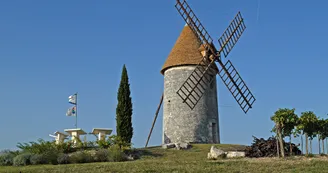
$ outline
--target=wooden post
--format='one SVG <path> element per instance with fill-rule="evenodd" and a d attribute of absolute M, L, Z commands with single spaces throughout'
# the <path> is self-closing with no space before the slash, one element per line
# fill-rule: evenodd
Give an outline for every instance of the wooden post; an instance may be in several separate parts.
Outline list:
<path fill-rule="evenodd" d="M 160 102 L 159 104 L 156 112 L 155 115 L 151 128 L 150 133 L 149 133 L 145 147 L 146 148 L 148 144 L 151 134 L 153 130 L 154 124 L 155 126 L 156 119 L 157 119 L 160 108 L 163 101 L 164 93 L 163 93 L 161 97 Z"/>

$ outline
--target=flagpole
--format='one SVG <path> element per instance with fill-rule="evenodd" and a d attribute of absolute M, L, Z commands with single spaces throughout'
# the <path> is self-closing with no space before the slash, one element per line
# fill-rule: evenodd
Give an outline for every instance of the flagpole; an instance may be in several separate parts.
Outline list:
<path fill-rule="evenodd" d="M 76 119 L 76 124 L 75 125 L 77 130 L 77 119 L 78 113 L 77 115 L 78 110 L 78 106 L 77 97 L 78 93 L 76 93 L 76 99 L 75 97 L 76 101 L 76 117 L 75 115 Z"/>

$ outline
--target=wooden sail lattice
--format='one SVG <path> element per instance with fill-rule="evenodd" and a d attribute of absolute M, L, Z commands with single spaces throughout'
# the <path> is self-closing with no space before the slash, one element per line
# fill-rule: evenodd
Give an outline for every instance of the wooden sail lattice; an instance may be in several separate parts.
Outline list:
<path fill-rule="evenodd" d="M 237 13 L 237 14 L 218 41 L 220 45 L 219 51 L 213 46 L 213 40 L 186 1 L 187 0 L 177 0 L 175 7 L 188 25 L 197 37 L 204 48 L 206 54 L 178 90 L 177 93 L 188 106 L 192 109 L 195 107 L 205 92 L 210 83 L 215 79 L 215 75 L 212 74 L 216 70 L 219 75 L 237 102 L 246 114 L 255 101 L 255 98 L 229 59 L 224 65 L 220 57 L 222 52 L 226 58 L 239 39 L 246 28 L 245 24 L 240 12 Z M 216 66 L 215 62 L 218 62 L 219 66 Z M 208 57 L 214 57 L 212 59 Z"/>
<path fill-rule="evenodd" d="M 244 112 L 245 113 L 247 113 L 250 108 L 252 108 L 252 104 L 254 103 L 256 99 L 255 98 L 247 86 L 244 81 L 240 76 L 238 72 L 232 64 L 230 60 L 228 60 L 226 64 L 224 66 L 226 70 L 220 69 L 219 70 L 219 75 L 228 89 L 231 93 L 241 108 Z"/>

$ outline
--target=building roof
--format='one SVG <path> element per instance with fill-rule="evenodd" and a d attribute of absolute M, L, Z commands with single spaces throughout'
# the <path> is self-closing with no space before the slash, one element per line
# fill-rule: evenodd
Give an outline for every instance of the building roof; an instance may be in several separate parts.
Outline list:
<path fill-rule="evenodd" d="M 197 37 L 193 32 L 188 25 L 185 25 L 180 35 L 170 53 L 161 70 L 161 73 L 164 74 L 165 70 L 166 70 L 171 67 L 179 66 L 184 65 L 197 65 L 200 61 L 202 58 L 202 56 L 199 49 L 201 45 Z"/>
<path fill-rule="evenodd" d="M 71 134 L 73 132 L 77 132 L 79 135 L 88 134 L 80 128 L 75 128 L 77 129 L 65 129 L 64 131 Z"/>
<path fill-rule="evenodd" d="M 64 133 L 57 131 L 53 134 L 57 135 L 60 134 L 66 136 L 67 136 L 69 135 Z"/>
<path fill-rule="evenodd" d="M 93 128 L 92 132 L 90 133 L 95 134 L 97 134 L 101 132 L 105 132 L 103 133 L 110 135 L 112 133 L 112 129 L 108 128 Z"/>

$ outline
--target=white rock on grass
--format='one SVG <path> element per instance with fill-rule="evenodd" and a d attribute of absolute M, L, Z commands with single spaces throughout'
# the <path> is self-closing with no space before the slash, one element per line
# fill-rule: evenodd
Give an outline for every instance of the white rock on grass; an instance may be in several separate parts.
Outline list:
<path fill-rule="evenodd" d="M 164 144 L 163 143 L 162 148 L 167 149 L 171 148 L 175 148 L 177 146 L 173 143 L 168 143 L 170 144 Z"/>
<path fill-rule="evenodd" d="M 223 152 L 225 151 L 219 149 L 214 146 L 212 146 L 209 153 L 208 154 L 208 159 L 216 159 L 225 157 L 226 153 L 227 152 Z"/>
<path fill-rule="evenodd" d="M 191 148 L 191 147 L 190 143 L 180 143 L 180 145 L 179 145 L 181 149 L 187 149 Z"/>
<path fill-rule="evenodd" d="M 227 154 L 227 158 L 236 158 L 245 157 L 245 152 L 241 151 L 229 151 Z"/>
<path fill-rule="evenodd" d="M 178 151 L 179 150 L 181 149 L 180 144 L 180 143 L 175 143 L 175 147 Z"/>
<path fill-rule="evenodd" d="M 191 148 L 191 147 L 190 143 L 171 143 L 169 144 L 164 144 L 163 143 L 162 148 L 167 149 L 174 148 L 178 150 L 182 150 Z"/>

